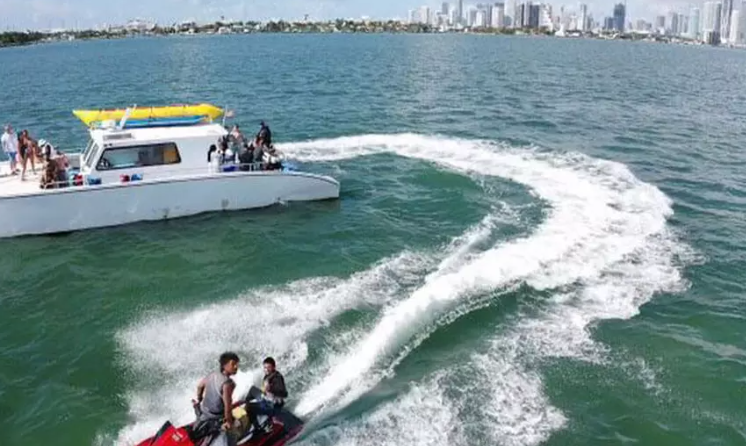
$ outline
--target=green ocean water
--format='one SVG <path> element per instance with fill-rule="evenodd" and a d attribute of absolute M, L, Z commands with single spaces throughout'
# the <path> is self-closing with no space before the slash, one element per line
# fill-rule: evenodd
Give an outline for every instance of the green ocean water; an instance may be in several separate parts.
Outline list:
<path fill-rule="evenodd" d="M 343 184 L 339 201 L 289 204 L 257 211 L 221 213 L 54 236 L 0 240 L 0 446 L 131 444 L 151 434 L 166 419 L 186 423 L 196 380 L 213 369 L 222 350 L 235 349 L 242 358 L 241 388 L 248 386 L 265 355 L 275 355 L 293 393 L 289 406 L 309 421 L 298 445 L 746 445 L 746 354 L 743 274 L 746 248 L 746 123 L 746 53 L 740 51 L 609 41 L 455 35 L 253 35 L 77 42 L 0 50 L 0 118 L 71 151 L 86 144 L 84 128 L 70 113 L 71 109 L 206 101 L 236 109 L 237 121 L 248 131 L 267 119 L 280 147 L 305 170 L 332 175 Z"/>

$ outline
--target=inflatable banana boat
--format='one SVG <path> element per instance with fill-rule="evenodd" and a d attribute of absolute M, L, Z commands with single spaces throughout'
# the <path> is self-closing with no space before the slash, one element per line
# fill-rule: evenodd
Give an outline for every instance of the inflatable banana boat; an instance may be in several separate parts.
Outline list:
<path fill-rule="evenodd" d="M 182 118 L 203 117 L 210 120 L 214 120 L 222 116 L 224 112 L 223 109 L 210 104 L 203 103 L 194 105 L 173 105 L 169 106 L 134 108 L 129 114 L 128 119 L 142 121 Z M 122 119 L 127 111 L 126 109 L 112 109 L 108 110 L 74 110 L 73 114 L 81 120 L 85 125 L 89 127 L 102 122 L 110 120 L 118 121 Z"/>

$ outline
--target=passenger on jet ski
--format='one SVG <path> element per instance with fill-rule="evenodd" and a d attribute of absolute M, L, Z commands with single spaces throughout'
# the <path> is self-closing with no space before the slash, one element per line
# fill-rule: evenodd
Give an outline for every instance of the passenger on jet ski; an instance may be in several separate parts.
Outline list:
<path fill-rule="evenodd" d="M 262 384 L 261 395 L 256 401 L 248 402 L 246 407 L 251 423 L 254 428 L 254 432 L 261 434 L 261 428 L 258 422 L 257 415 L 265 415 L 271 418 L 277 411 L 283 407 L 285 400 L 288 396 L 288 394 L 282 374 L 276 370 L 276 365 L 275 361 L 272 357 L 268 357 L 263 362 L 265 374 Z"/>
<path fill-rule="evenodd" d="M 220 371 L 212 373 L 200 381 L 197 388 L 197 399 L 193 401 L 197 418 L 192 427 L 191 437 L 194 441 L 208 437 L 215 437 L 210 444 L 214 446 L 232 446 L 236 440 L 227 432 L 234 424 L 232 412 L 233 406 L 232 395 L 235 388 L 235 382 L 230 378 L 238 372 L 239 358 L 235 353 L 227 352 L 219 357 Z"/>

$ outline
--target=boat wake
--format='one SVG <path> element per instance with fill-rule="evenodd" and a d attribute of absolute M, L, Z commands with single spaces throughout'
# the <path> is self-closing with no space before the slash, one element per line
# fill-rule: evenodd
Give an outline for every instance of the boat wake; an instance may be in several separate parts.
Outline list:
<path fill-rule="evenodd" d="M 437 327 L 490 301 L 485 297 L 524 285 L 553 296 L 539 307 L 518 312 L 503 326 L 484 330 L 488 335 L 484 349 L 473 353 L 467 361 L 422 377 L 395 401 L 380 405 L 371 412 L 332 427 L 321 427 L 302 441 L 314 444 L 418 444 L 467 443 L 474 438 L 467 426 L 482 425 L 479 435 L 502 445 L 538 445 L 566 423 L 565 416 L 548 401 L 536 364 L 546 357 L 569 357 L 587 360 L 603 360 L 603 348 L 592 341 L 588 326 L 599 320 L 632 317 L 656 292 L 675 291 L 687 285 L 680 275 L 680 264 L 687 250 L 665 224 L 672 212 L 670 200 L 658 189 L 637 179 L 624 165 L 580 155 L 518 149 L 491 142 L 404 134 L 400 135 L 369 135 L 286 144 L 280 150 L 301 161 L 335 161 L 384 152 L 417 159 L 473 177 L 496 176 L 521 184 L 549 206 L 544 221 L 521 238 L 495 242 L 491 237 L 502 211 L 492 209 L 482 222 L 454 241 L 448 249 L 419 253 L 404 252 L 348 279 L 314 279 L 291 284 L 281 290 L 259 290 L 233 302 L 218 304 L 166 319 L 152 315 L 119 335 L 129 365 L 139 377 L 161 377 L 150 390 L 140 389 L 128 398 L 135 423 L 120 432 L 119 443 L 129 443 L 150 433 L 164 418 L 188 419 L 188 406 L 182 414 L 169 413 L 172 407 L 183 407 L 197 378 L 189 374 L 210 362 L 216 351 L 237 346 L 278 353 L 286 369 L 304 370 L 297 413 L 313 417 L 331 415 L 372 388 Z M 306 339 L 342 312 L 364 305 L 381 308 L 378 318 L 351 329 L 324 352 L 324 361 L 310 361 Z M 227 319 L 239 329 L 239 339 L 221 334 L 231 330 L 221 325 Z M 196 352 L 189 361 L 179 354 L 182 345 Z M 458 379 L 466 367 L 472 377 L 467 383 Z M 484 250 L 485 240 L 495 244 Z"/>

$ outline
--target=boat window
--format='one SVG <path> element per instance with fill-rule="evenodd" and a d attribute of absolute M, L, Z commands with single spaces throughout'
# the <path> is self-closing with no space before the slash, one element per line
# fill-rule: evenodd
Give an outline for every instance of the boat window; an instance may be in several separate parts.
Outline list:
<path fill-rule="evenodd" d="M 85 166 L 91 167 L 91 160 L 93 156 L 96 152 L 98 147 L 92 139 L 91 139 L 83 153 L 81 160 L 82 160 L 82 165 L 87 165 Z"/>
<path fill-rule="evenodd" d="M 104 151 L 97 166 L 97 170 L 109 170 L 131 168 L 177 164 L 181 162 L 179 151 L 175 143 L 159 143 L 146 145 L 108 148 Z"/>

